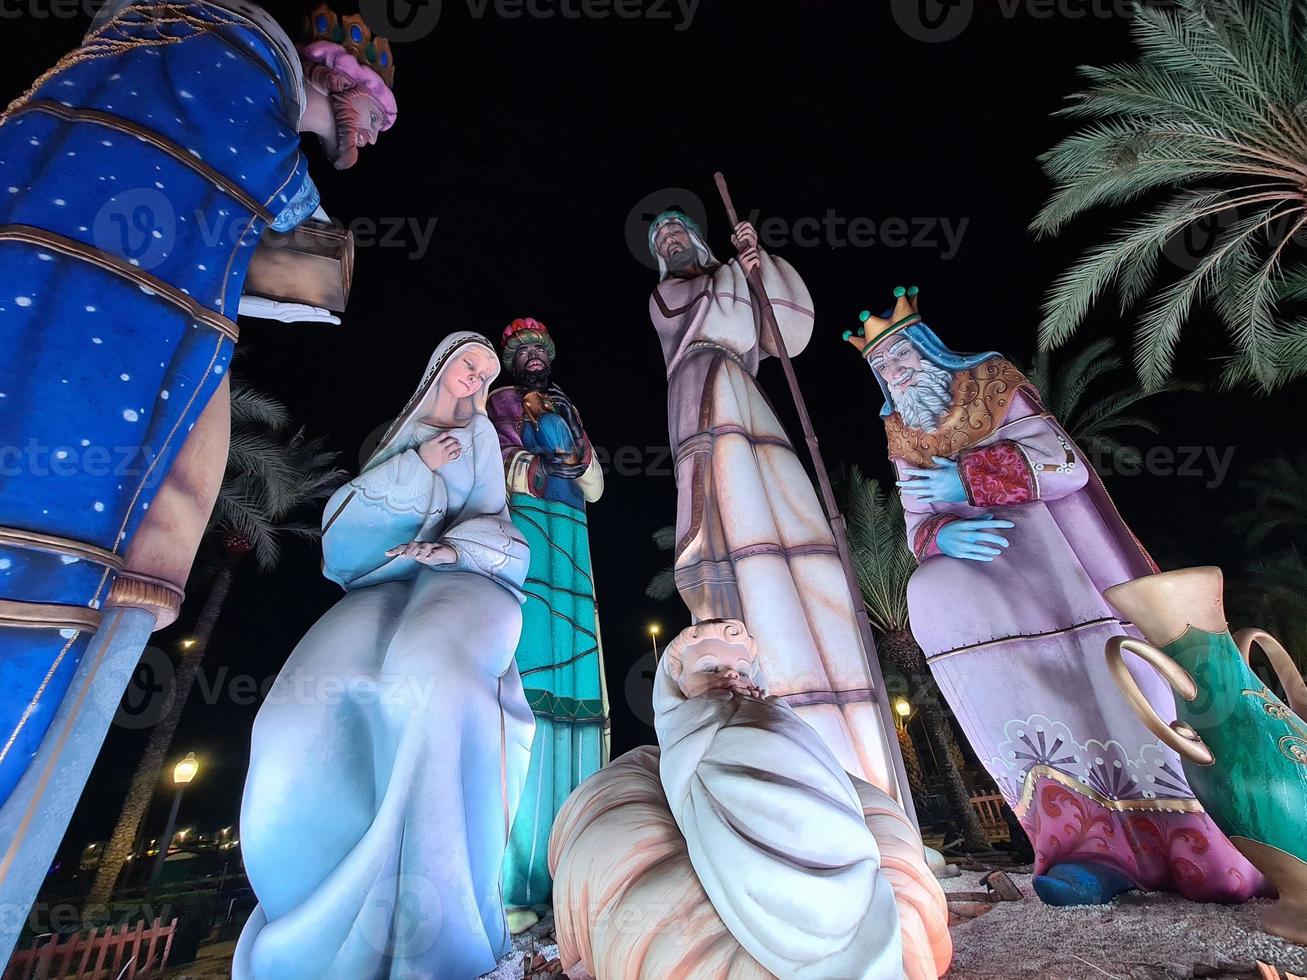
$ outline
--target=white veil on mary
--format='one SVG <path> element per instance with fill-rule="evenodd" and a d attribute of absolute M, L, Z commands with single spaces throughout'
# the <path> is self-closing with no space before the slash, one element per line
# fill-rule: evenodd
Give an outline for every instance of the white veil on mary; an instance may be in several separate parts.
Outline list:
<path fill-rule="evenodd" d="M 478 347 L 488 354 L 493 364 L 492 372 L 475 395 L 460 399 L 455 414 L 460 421 L 469 420 L 475 415 L 485 415 L 490 386 L 497 377 L 501 369 L 498 355 L 491 341 L 479 334 L 471 331 L 461 331 L 452 334 L 443 340 L 433 354 L 417 390 L 369 456 L 363 468 L 367 471 L 417 444 L 415 433 L 418 422 L 432 412 L 439 390 L 439 385 L 445 371 L 457 361 L 457 355 L 467 347 Z"/>

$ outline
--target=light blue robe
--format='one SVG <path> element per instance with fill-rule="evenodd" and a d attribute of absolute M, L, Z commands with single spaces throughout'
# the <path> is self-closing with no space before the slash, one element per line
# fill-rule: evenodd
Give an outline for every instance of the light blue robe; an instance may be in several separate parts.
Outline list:
<path fill-rule="evenodd" d="M 237 949 L 233 977 L 254 980 L 363 980 L 376 977 L 469 980 L 493 969 L 509 945 L 499 880 L 506 841 L 527 772 L 534 723 L 513 658 L 521 627 L 520 589 L 530 560 L 526 544 L 508 518 L 498 436 L 483 413 L 455 433 L 464 452 L 434 473 L 419 458 L 416 448 L 441 431 L 411 419 L 361 475 L 340 490 L 328 505 L 324 542 L 325 574 L 349 591 L 298 644 L 256 719 L 240 833 L 249 878 L 260 900 Z M 460 552 L 457 564 L 431 568 L 408 558 L 386 559 L 384 551 L 412 540 L 450 543 Z"/>

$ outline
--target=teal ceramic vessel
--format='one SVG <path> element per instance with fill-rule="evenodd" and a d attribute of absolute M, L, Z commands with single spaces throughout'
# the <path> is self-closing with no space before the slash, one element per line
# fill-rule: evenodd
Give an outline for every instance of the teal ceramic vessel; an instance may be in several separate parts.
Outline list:
<path fill-rule="evenodd" d="M 1149 643 L 1118 636 L 1108 643 L 1107 656 L 1115 681 L 1143 722 L 1181 757 L 1189 785 L 1215 823 L 1280 892 L 1280 900 L 1262 917 L 1265 930 L 1307 946 L 1307 720 L 1307 687 L 1285 649 L 1263 631 L 1249 630 L 1232 637 L 1226 626 L 1222 602 L 1222 575 L 1217 568 L 1197 568 L 1146 577 L 1106 591 L 1110 603 L 1141 630 Z M 1175 691 L 1176 722 L 1167 725 L 1144 697 L 1125 663 L 1126 652 L 1139 657 L 1164 676 Z M 1248 661 L 1256 645 L 1270 658 L 1285 690 L 1288 704 L 1276 697 L 1252 670 Z"/>

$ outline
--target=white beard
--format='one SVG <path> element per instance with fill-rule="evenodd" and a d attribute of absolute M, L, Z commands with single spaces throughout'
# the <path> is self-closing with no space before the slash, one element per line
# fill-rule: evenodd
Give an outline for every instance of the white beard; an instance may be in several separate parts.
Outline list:
<path fill-rule="evenodd" d="M 953 401 L 952 386 L 954 373 L 929 363 L 925 363 L 912 385 L 904 391 L 896 393 L 891 389 L 891 403 L 908 427 L 931 432 L 936 431 L 941 420 L 951 407 Z"/>

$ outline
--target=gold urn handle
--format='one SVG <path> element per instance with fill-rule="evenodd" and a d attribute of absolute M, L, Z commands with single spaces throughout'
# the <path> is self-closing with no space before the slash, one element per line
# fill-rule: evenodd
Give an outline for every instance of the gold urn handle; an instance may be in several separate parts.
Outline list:
<path fill-rule="evenodd" d="M 1234 635 L 1234 641 L 1246 663 L 1250 663 L 1253 644 L 1262 650 L 1271 664 L 1285 692 L 1288 704 L 1300 718 L 1307 718 L 1307 685 L 1286 649 L 1271 635 L 1262 629 L 1245 629 Z"/>
<path fill-rule="evenodd" d="M 1181 722 L 1167 724 L 1144 695 L 1125 663 L 1123 654 L 1129 652 L 1143 659 L 1167 681 L 1175 693 L 1186 701 L 1194 701 L 1199 691 L 1191 674 L 1159 649 L 1143 641 L 1123 636 L 1115 636 L 1108 640 L 1105 651 L 1108 667 L 1113 679 L 1128 703 L 1148 729 L 1185 760 L 1199 766 L 1211 766 L 1215 760 L 1209 748 L 1191 727 Z"/>

